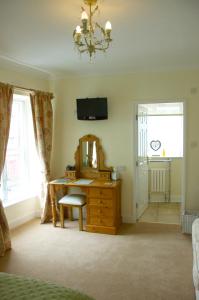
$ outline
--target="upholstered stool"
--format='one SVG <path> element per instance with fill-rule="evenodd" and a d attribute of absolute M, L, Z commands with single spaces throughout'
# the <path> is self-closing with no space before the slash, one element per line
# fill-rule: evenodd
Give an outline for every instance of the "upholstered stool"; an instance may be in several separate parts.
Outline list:
<path fill-rule="evenodd" d="M 81 194 L 69 194 L 71 195 L 66 195 L 58 201 L 58 202 L 60 206 L 60 213 L 61 227 L 64 228 L 64 207 L 68 207 L 70 211 L 70 220 L 72 220 L 72 208 L 74 207 L 78 207 L 79 209 L 79 230 L 82 231 L 83 229 L 83 219 L 82 208 L 86 203 L 86 196 Z"/>

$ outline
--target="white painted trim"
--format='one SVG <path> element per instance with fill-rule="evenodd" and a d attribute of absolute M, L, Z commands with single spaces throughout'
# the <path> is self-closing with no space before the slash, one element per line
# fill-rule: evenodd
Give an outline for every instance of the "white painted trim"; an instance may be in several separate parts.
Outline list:
<path fill-rule="evenodd" d="M 28 221 L 32 220 L 36 218 L 40 218 L 41 214 L 40 210 L 36 210 L 38 211 L 33 211 L 30 213 L 22 217 L 17 218 L 10 222 L 8 222 L 9 224 L 9 228 L 12 229 L 13 229 L 28 222 Z M 131 223 L 136 223 L 135 218 L 134 220 L 133 216 L 125 215 L 127 216 L 122 216 L 122 219 L 123 223 L 128 223 L 133 224 Z"/>
<path fill-rule="evenodd" d="M 26 216 L 16 218 L 10 222 L 8 222 L 10 230 L 11 229 L 13 229 L 33 219 L 40 217 L 40 211 L 32 211 L 32 212 L 25 215 Z"/>
<path fill-rule="evenodd" d="M 8 61 L 9 63 L 13 63 L 19 67 L 20 66 L 27 68 L 33 71 L 39 72 L 40 74 L 44 73 L 42 74 L 49 76 L 53 76 L 53 73 L 48 71 L 48 70 L 40 68 L 30 64 L 26 63 L 23 62 L 12 57 L 7 56 L 0 54 L 0 59 L 5 60 L 3 61 Z"/>
<path fill-rule="evenodd" d="M 125 215 L 127 216 L 122 216 L 122 223 L 130 223 L 131 224 L 136 223 L 136 220 L 132 217 L 134 216 L 129 216 Z"/>
<path fill-rule="evenodd" d="M 135 223 L 137 220 L 137 205 L 136 207 L 137 191 L 136 187 L 137 185 L 137 178 L 136 174 L 137 172 L 136 163 L 138 151 L 138 142 L 137 144 L 138 138 L 138 123 L 136 117 L 138 114 L 138 104 L 136 103 L 134 103 L 134 107 L 133 112 L 134 110 L 133 121 L 133 143 L 135 151 L 135 152 L 133 156 L 133 193 L 133 214 L 132 218 L 134 221 Z"/>
<path fill-rule="evenodd" d="M 186 144 L 187 140 L 187 103 L 184 99 L 183 104 L 183 112 L 184 116 L 183 121 L 183 152 L 182 169 L 182 199 L 181 210 L 181 214 L 183 214 L 185 210 L 186 192 L 186 184 L 187 182 L 186 177 L 187 171 L 186 173 L 187 157 L 187 148 Z"/>
<path fill-rule="evenodd" d="M 171 195 L 171 197 L 170 202 L 173 203 L 182 203 L 182 196 L 180 195 Z"/>
<path fill-rule="evenodd" d="M 133 194 L 133 215 L 132 219 L 137 220 L 136 197 L 137 192 L 136 191 L 137 184 L 136 171 L 136 163 L 138 147 L 137 143 L 138 139 L 138 130 L 137 125 L 136 116 L 138 112 L 138 104 L 142 104 L 163 103 L 169 103 L 182 102 L 183 104 L 183 148 L 182 169 L 182 190 L 181 209 L 181 213 L 182 215 L 185 210 L 186 186 L 186 161 L 187 161 L 186 157 L 187 153 L 186 148 L 187 126 L 187 104 L 186 100 L 182 99 L 164 100 L 155 99 L 151 100 L 138 100 L 133 102 L 133 112 L 134 110 L 133 119 L 133 124 L 132 124 L 134 129 L 133 132 L 133 144 L 135 151 L 133 158 L 133 185 L 134 189 Z"/>

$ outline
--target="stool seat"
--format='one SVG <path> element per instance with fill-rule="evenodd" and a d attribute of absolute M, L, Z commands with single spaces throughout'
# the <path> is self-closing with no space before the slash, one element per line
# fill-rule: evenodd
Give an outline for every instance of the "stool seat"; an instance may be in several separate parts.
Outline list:
<path fill-rule="evenodd" d="M 86 201 L 86 197 L 84 195 L 78 194 L 72 194 L 70 195 L 66 195 L 59 200 L 59 204 L 63 204 L 67 205 L 78 206 L 84 205 Z"/>
<path fill-rule="evenodd" d="M 83 222 L 82 209 L 85 204 L 86 206 L 86 196 L 81 194 L 68 194 L 70 195 L 66 195 L 63 197 L 58 201 L 60 208 L 60 213 L 61 227 L 64 228 L 64 208 L 65 206 L 68 207 L 70 214 L 70 220 L 72 220 L 73 219 L 72 214 L 72 208 L 74 207 L 78 207 L 79 211 L 79 230 L 83 231 Z"/>

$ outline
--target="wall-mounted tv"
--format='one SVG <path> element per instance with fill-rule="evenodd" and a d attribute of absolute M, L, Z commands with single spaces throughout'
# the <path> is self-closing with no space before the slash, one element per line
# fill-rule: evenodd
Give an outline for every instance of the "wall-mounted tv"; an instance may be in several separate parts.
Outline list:
<path fill-rule="evenodd" d="M 101 120 L 108 119 L 108 111 L 107 98 L 83 98 L 81 99 L 76 99 L 77 107 L 77 116 L 78 120 Z"/>

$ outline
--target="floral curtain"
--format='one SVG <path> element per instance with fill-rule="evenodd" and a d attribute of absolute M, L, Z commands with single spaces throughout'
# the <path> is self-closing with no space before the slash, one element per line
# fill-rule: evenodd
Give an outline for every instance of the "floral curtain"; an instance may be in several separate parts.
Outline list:
<path fill-rule="evenodd" d="M 11 112 L 13 99 L 13 88 L 9 85 L 5 85 L 7 84 L 0 83 L 0 179 L 3 170 L 5 161 L 7 145 L 8 141 L 10 125 L 11 116 Z M 0 200 L 0 256 L 3 256 L 5 253 L 5 251 L 11 248 L 11 243 L 9 229 L 7 220 L 4 212 L 3 205 L 1 199 Z"/>
<path fill-rule="evenodd" d="M 37 149 L 42 166 L 43 180 L 42 184 L 43 188 L 42 203 L 43 209 L 41 219 L 41 224 L 52 219 L 52 215 L 50 199 L 48 182 L 50 181 L 50 165 L 52 145 L 52 139 L 53 117 L 53 113 L 51 100 L 53 97 L 52 93 L 36 92 L 30 95 L 31 99 L 31 103 L 33 119 L 35 137 Z"/>

